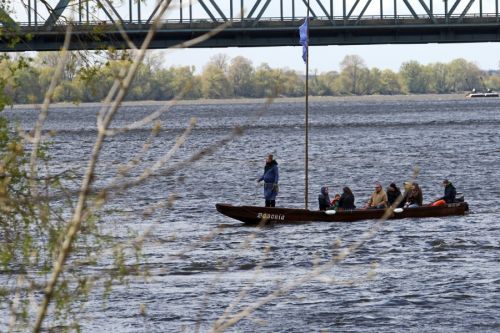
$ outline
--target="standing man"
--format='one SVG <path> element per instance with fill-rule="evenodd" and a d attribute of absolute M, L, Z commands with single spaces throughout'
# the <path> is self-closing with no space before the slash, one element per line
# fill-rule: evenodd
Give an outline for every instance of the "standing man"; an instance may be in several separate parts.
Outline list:
<path fill-rule="evenodd" d="M 377 182 L 375 184 L 375 190 L 372 194 L 365 208 L 378 209 L 387 208 L 388 199 L 387 196 L 386 192 L 382 189 L 382 187 L 381 183 Z"/>
<path fill-rule="evenodd" d="M 265 166 L 263 175 L 256 181 L 264 181 L 264 187 L 265 207 L 275 207 L 275 203 L 276 197 L 278 193 L 278 188 L 279 174 L 278 163 L 273 159 L 273 155 L 269 154 L 266 160 L 266 164 Z"/>

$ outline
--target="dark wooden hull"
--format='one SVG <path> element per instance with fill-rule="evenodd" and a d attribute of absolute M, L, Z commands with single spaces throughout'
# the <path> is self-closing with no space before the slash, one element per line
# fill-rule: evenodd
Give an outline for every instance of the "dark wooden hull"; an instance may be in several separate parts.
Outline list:
<path fill-rule="evenodd" d="M 222 214 L 245 223 L 255 225 L 273 223 L 291 223 L 318 222 L 352 222 L 362 220 L 379 219 L 384 215 L 385 209 L 359 209 L 344 211 L 340 211 L 330 215 L 323 211 L 315 211 L 303 209 L 285 208 L 276 207 L 274 208 L 254 206 L 235 206 L 228 204 L 218 203 L 215 208 Z M 436 207 L 426 206 L 415 208 L 404 208 L 402 212 L 392 214 L 389 218 L 392 219 L 439 217 L 457 215 L 465 215 L 468 211 L 468 205 L 465 201 L 461 203 L 455 203 Z"/>

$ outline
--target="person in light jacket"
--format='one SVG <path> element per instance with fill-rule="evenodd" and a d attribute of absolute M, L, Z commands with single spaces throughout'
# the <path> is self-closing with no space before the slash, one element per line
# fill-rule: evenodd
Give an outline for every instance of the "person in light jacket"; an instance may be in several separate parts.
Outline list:
<path fill-rule="evenodd" d="M 388 201 L 386 192 L 382 189 L 382 186 L 380 182 L 376 182 L 375 185 L 375 190 L 372 194 L 368 202 L 365 206 L 364 208 L 367 209 L 382 209 L 387 207 L 387 203 Z"/>

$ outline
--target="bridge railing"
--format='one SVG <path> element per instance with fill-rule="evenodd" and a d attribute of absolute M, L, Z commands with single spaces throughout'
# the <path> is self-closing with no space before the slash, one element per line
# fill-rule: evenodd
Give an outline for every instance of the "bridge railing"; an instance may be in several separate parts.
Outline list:
<path fill-rule="evenodd" d="M 78 25 L 112 24 L 113 20 L 120 20 L 121 24 L 148 25 L 162 5 L 166 5 L 166 14 L 169 18 L 163 23 L 172 24 L 198 23 L 208 21 L 214 24 L 227 21 L 247 23 L 252 22 L 257 25 L 261 22 L 291 22 L 300 21 L 306 13 L 310 12 L 312 17 L 320 21 L 330 21 L 332 25 L 356 25 L 360 22 L 391 20 L 396 24 L 413 19 L 423 20 L 429 19 L 435 24 L 454 22 L 468 18 L 490 18 L 494 16 L 498 20 L 500 0 L 389 0 L 385 1 L 359 0 L 316 0 L 312 1 L 298 0 L 226 0 L 222 1 L 152 0 L 31 0 L 23 1 L 23 5 L 6 5 L 4 0 L 0 0 L 0 21 L 5 25 L 48 27 L 56 25 L 64 25 L 67 18 L 74 17 Z M 12 3 L 21 2 L 17 0 Z"/>
<path fill-rule="evenodd" d="M 342 16 L 317 16 L 311 22 L 311 28 L 315 25 L 350 26 L 363 25 L 367 24 L 381 26 L 385 25 L 392 26 L 414 24 L 456 24 L 500 22 L 498 13 L 474 13 L 466 15 L 436 15 L 430 16 L 422 14 L 418 15 L 418 18 L 412 15 L 367 15 L 357 18 L 351 18 L 347 19 Z M 258 20 L 251 18 L 240 18 L 224 19 L 220 18 L 210 19 L 194 19 L 190 20 L 174 19 L 165 19 L 161 21 L 163 26 L 184 26 L 188 27 L 195 26 L 202 24 L 213 26 L 226 23 L 231 22 L 234 27 L 256 27 L 263 26 L 267 27 L 271 26 L 288 27 L 294 24 L 298 27 L 304 19 L 303 17 L 269 17 Z M 59 21 L 49 29 L 56 27 L 61 28 L 69 24 L 82 27 L 88 26 L 97 27 L 101 26 L 106 27 L 116 25 L 116 21 L 108 20 L 91 20 L 87 21 Z M 151 26 L 144 20 L 126 20 L 119 23 L 126 29 L 141 29 Z M 16 22 L 16 25 L 26 30 L 37 31 L 48 30 L 42 21 L 35 25 L 33 21 L 29 22 Z"/>

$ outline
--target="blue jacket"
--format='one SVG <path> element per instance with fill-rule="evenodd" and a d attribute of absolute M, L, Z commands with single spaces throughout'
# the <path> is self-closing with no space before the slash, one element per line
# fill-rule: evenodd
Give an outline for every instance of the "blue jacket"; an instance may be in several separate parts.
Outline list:
<path fill-rule="evenodd" d="M 278 164 L 274 159 L 271 163 L 266 163 L 263 174 L 259 179 L 259 181 L 263 181 L 262 180 L 266 183 L 278 183 L 279 179 L 279 173 Z"/>
<path fill-rule="evenodd" d="M 275 200 L 278 193 L 277 186 L 279 179 L 279 172 L 278 163 L 274 160 L 271 162 L 266 164 L 263 175 L 259 179 L 259 181 L 264 181 L 264 194 L 265 200 Z"/>

